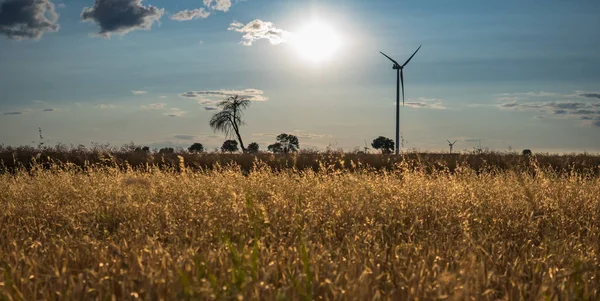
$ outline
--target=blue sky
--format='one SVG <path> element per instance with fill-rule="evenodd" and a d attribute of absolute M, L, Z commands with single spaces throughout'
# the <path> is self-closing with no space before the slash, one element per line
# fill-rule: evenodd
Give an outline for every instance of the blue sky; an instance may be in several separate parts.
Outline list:
<path fill-rule="evenodd" d="M 162 0 L 145 1 L 133 0 L 47 0 L 36 3 L 44 15 L 32 13 L 30 0 L 0 0 L 0 143 L 7 145 L 36 145 L 40 126 L 48 142 L 71 144 L 110 143 L 116 145 L 132 142 L 153 147 L 186 146 L 199 141 L 212 150 L 226 139 L 208 126 L 216 101 L 236 92 L 254 100 L 246 113 L 242 134 L 246 143 L 257 141 L 263 150 L 282 132 L 297 134 L 301 147 L 355 149 L 381 135 L 395 138 L 395 73 L 390 62 L 377 52 L 383 51 L 402 62 L 420 45 L 424 45 L 405 70 L 407 104 L 401 108 L 401 132 L 405 141 L 404 150 L 448 150 L 446 139 L 457 140 L 456 150 L 471 150 L 479 143 L 493 150 L 524 149 L 552 152 L 600 152 L 600 34 L 599 1 L 392 1 L 376 0 L 372 1 Z M 305 58 L 293 40 L 307 25 L 315 23 L 324 24 L 339 38 L 340 46 L 332 56 L 317 62 Z M 118 14 L 118 7 L 134 8 L 134 14 Z"/>

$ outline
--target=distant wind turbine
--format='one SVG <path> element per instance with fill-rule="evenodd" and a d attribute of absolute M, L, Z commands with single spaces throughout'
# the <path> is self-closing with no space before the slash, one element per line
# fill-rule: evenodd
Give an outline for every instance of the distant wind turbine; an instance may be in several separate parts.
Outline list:
<path fill-rule="evenodd" d="M 396 154 L 398 154 L 400 149 L 400 133 L 399 135 L 400 130 L 399 119 L 400 111 L 399 106 L 400 90 L 400 86 L 402 86 L 402 92 L 403 106 L 404 104 L 404 87 L 403 68 L 406 66 L 419 50 L 422 46 L 419 46 L 416 51 L 412 54 L 406 62 L 402 65 L 381 51 L 379 52 L 394 63 L 393 68 L 395 70 L 397 70 L 397 88 L 396 99 L 397 103 L 396 114 Z"/>
<path fill-rule="evenodd" d="M 449 144 L 450 150 L 450 155 L 452 152 L 454 144 L 458 141 L 456 140 L 453 142 L 449 142 L 451 141 L 447 140 Z"/>

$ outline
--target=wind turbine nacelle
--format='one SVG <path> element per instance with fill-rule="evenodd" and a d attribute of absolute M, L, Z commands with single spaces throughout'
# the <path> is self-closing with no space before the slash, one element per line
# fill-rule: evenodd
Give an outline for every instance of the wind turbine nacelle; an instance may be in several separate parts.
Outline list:
<path fill-rule="evenodd" d="M 402 67 L 398 65 L 394 65 L 393 68 L 395 70 L 402 69 Z"/>

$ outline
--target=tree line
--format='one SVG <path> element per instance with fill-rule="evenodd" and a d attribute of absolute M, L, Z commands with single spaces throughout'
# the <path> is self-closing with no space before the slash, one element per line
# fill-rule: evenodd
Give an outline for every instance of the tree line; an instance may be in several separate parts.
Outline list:
<path fill-rule="evenodd" d="M 244 97 L 238 95 L 234 95 L 228 97 L 217 104 L 221 111 L 213 115 L 209 122 L 210 127 L 216 132 L 221 132 L 229 139 L 224 142 L 220 149 L 223 152 L 235 153 L 240 150 L 244 153 L 256 153 L 260 152 L 260 148 L 257 142 L 252 142 L 246 146 L 243 141 L 240 129 L 245 123 L 243 120 L 243 112 L 250 106 L 251 101 Z M 297 152 L 299 149 L 299 141 L 297 136 L 290 134 L 282 133 L 276 137 L 276 143 L 267 146 L 267 150 L 274 153 L 286 153 Z M 391 154 L 395 145 L 394 140 L 381 136 L 373 140 L 371 146 L 375 149 L 380 150 L 384 154 Z M 195 143 L 188 148 L 188 152 L 197 153 L 201 153 L 205 151 L 204 146 L 200 143 Z M 158 152 L 172 152 L 171 149 L 162 149 Z"/>

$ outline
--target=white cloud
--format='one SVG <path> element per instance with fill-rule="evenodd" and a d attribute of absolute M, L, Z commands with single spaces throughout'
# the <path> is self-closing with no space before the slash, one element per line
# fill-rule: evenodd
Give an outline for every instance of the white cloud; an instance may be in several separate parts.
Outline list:
<path fill-rule="evenodd" d="M 187 21 L 195 19 L 205 19 L 210 16 L 210 12 L 207 12 L 204 8 L 200 8 L 198 9 L 190 10 L 186 10 L 180 11 L 175 14 L 171 17 L 172 20 L 183 21 Z"/>
<path fill-rule="evenodd" d="M 131 90 L 132 94 L 137 95 L 142 95 L 147 94 L 147 91 L 139 90 L 132 90 L 132 92 Z"/>
<path fill-rule="evenodd" d="M 172 108 L 163 114 L 166 116 L 173 117 L 181 117 L 188 113 L 187 112 L 182 110 L 178 108 Z"/>
<path fill-rule="evenodd" d="M 203 2 L 205 6 L 215 10 L 224 11 L 222 12 L 227 12 L 231 6 L 232 5 L 231 0 L 203 0 Z"/>
<path fill-rule="evenodd" d="M 442 110 L 447 108 L 443 106 L 441 99 L 429 98 L 425 98 L 421 97 L 416 100 L 409 100 L 409 101 L 405 103 L 405 106 L 413 108 L 422 109 L 438 109 Z"/>
<path fill-rule="evenodd" d="M 103 109 L 114 109 L 118 106 L 116 106 L 112 104 L 100 104 L 96 106 L 96 108 Z"/>
<path fill-rule="evenodd" d="M 166 105 L 165 103 L 153 103 L 155 104 L 144 105 L 140 106 L 145 110 L 158 110 L 163 109 L 167 106 Z"/>
<path fill-rule="evenodd" d="M 290 38 L 291 34 L 290 32 L 280 29 L 275 28 L 273 23 L 257 19 L 245 25 L 242 23 L 236 21 L 230 24 L 229 31 L 236 31 L 244 34 L 241 43 L 246 46 L 251 46 L 256 40 L 266 39 L 273 45 L 284 43 Z"/>
<path fill-rule="evenodd" d="M 247 99 L 251 101 L 266 101 L 269 99 L 264 95 L 264 91 L 257 89 L 246 89 L 242 90 L 213 90 L 195 91 L 191 91 L 180 94 L 180 97 L 187 98 L 191 98 L 196 100 L 206 110 L 215 110 L 216 105 L 225 98 L 237 95 L 243 98 Z"/>

